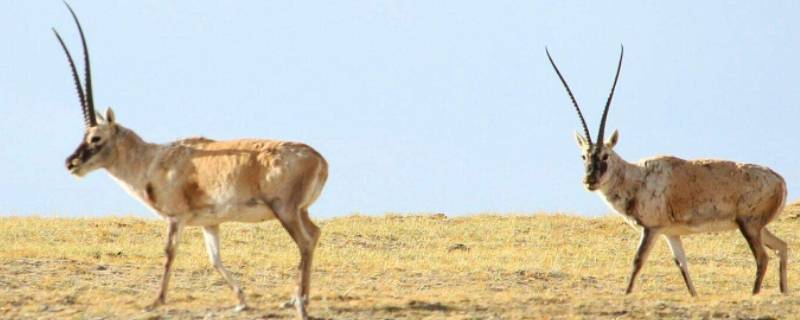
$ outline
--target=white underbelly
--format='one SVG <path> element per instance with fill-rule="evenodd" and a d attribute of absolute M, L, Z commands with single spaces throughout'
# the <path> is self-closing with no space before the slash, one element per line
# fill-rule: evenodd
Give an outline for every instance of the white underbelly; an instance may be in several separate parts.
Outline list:
<path fill-rule="evenodd" d="M 696 224 L 692 224 L 676 225 L 668 227 L 662 230 L 663 233 L 669 235 L 685 235 L 699 233 L 719 232 L 737 229 L 736 222 L 726 220 L 724 221 L 715 221 Z"/>
<path fill-rule="evenodd" d="M 256 223 L 274 219 L 275 215 L 269 207 L 265 205 L 244 205 L 235 207 L 219 208 L 213 211 L 209 210 L 204 210 L 204 212 L 198 212 L 187 220 L 187 225 L 199 226 L 210 225 L 216 225 L 225 222 L 229 222 L 233 221 L 237 222 Z"/>

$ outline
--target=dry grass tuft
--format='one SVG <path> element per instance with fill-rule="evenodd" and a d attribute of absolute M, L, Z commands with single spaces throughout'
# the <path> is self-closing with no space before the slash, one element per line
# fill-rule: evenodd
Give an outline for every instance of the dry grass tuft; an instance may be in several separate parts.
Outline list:
<path fill-rule="evenodd" d="M 441 214 L 426 216 L 389 215 L 382 217 L 353 216 L 320 221 L 323 234 L 313 269 L 311 315 L 327 319 L 400 319 L 441 318 L 463 319 L 580 318 L 785 318 L 800 315 L 800 301 L 796 290 L 785 296 L 778 294 L 777 258 L 772 259 L 762 296 L 749 295 L 756 267 L 744 239 L 737 232 L 692 236 L 685 240 L 690 269 L 701 297 L 690 299 L 665 243 L 657 244 L 642 274 L 635 295 L 622 295 L 639 234 L 616 217 L 588 218 L 564 215 L 483 215 L 451 219 Z M 188 228 L 178 253 L 168 304 L 153 313 L 142 310 L 156 295 L 163 256 L 161 247 L 167 226 L 161 221 L 131 218 L 77 219 L 34 218 L 0 218 L 0 318 L 44 318 L 61 319 L 116 318 L 148 319 L 185 318 L 285 319 L 294 317 L 291 310 L 278 308 L 292 294 L 298 253 L 278 223 L 223 225 L 223 260 L 244 286 L 252 310 L 234 314 L 235 297 L 207 261 L 199 229 Z M 779 221 L 773 222 L 770 229 L 797 249 L 800 207 L 790 206 Z M 797 267 L 790 262 L 790 289 L 800 278 Z"/>

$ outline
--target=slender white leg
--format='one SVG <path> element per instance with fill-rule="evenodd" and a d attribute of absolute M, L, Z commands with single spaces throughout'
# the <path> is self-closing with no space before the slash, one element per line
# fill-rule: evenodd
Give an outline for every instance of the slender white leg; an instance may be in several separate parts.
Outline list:
<path fill-rule="evenodd" d="M 681 271 L 684 281 L 692 297 L 693 296 L 697 296 L 696 291 L 692 281 L 689 274 L 687 261 L 683 247 L 682 242 L 679 236 L 664 235 L 667 240 L 673 255 L 674 261 Z"/>
<path fill-rule="evenodd" d="M 214 226 L 207 226 L 203 227 L 203 233 L 206 247 L 209 257 L 210 262 L 221 275 L 236 294 L 239 302 L 235 309 L 237 311 L 241 311 L 247 308 L 244 294 L 239 284 L 231 275 L 228 270 L 224 266 L 220 257 L 219 240 L 219 225 Z"/>

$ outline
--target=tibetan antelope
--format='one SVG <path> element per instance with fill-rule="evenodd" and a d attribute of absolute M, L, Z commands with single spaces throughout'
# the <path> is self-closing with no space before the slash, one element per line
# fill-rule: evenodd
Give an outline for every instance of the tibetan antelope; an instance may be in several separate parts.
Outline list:
<path fill-rule="evenodd" d="M 308 208 L 319 196 L 327 178 L 328 170 L 326 160 L 316 151 L 303 143 L 251 139 L 247 140 L 217 141 L 204 138 L 189 138 L 166 144 L 147 143 L 133 131 L 117 122 L 113 111 L 109 108 L 103 117 L 95 113 L 88 51 L 82 28 L 72 8 L 68 6 L 80 34 L 84 53 L 85 75 L 85 90 L 82 86 L 70 53 L 58 32 L 53 30 L 67 57 L 80 100 L 85 122 L 84 136 L 76 150 L 66 160 L 66 167 L 73 176 L 81 177 L 97 169 L 103 168 L 127 191 L 169 223 L 165 248 L 166 259 L 159 294 L 149 308 L 153 308 L 165 303 L 170 274 L 182 230 L 186 226 L 202 226 L 207 251 L 211 262 L 238 297 L 237 311 L 246 308 L 245 296 L 241 287 L 224 266 L 220 258 L 219 225 L 224 222 L 233 221 L 255 223 L 277 218 L 299 248 L 300 256 L 298 281 L 293 303 L 300 318 L 307 319 L 310 269 L 320 230 L 309 218 Z"/>
<path fill-rule="evenodd" d="M 672 252 L 674 260 L 681 272 L 689 293 L 695 297 L 696 291 L 688 272 L 687 262 L 681 240 L 682 235 L 730 230 L 738 228 L 748 243 L 756 261 L 757 271 L 752 294 L 757 294 L 760 290 L 769 259 L 764 246 L 776 251 L 780 259 L 780 289 L 782 293 L 787 293 L 787 245 L 764 227 L 782 211 L 787 194 L 786 184 L 782 177 L 770 169 L 762 166 L 719 160 L 685 160 L 670 156 L 661 156 L 645 159 L 636 164 L 625 161 L 613 149 L 619 139 L 618 131 L 614 131 L 608 140 L 603 140 L 607 115 L 620 72 L 624 48 L 622 48 L 614 81 L 603 112 L 596 141 L 592 141 L 588 128 L 577 102 L 570 89 L 547 50 L 548 59 L 565 88 L 578 114 L 585 136 L 576 133 L 577 142 L 581 150 L 585 168 L 583 183 L 587 190 L 597 192 L 613 210 L 622 215 L 631 226 L 642 228 L 641 240 L 635 257 L 626 292 L 631 294 L 636 279 L 656 238 L 660 235 L 664 236 Z"/>

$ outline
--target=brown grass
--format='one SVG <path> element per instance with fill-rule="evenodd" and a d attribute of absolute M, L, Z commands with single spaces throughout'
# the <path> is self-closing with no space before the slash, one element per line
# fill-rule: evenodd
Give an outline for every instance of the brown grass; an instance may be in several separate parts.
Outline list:
<path fill-rule="evenodd" d="M 793 317 L 800 313 L 800 301 L 796 290 L 785 296 L 778 293 L 777 257 L 773 256 L 761 296 L 749 295 L 756 267 L 744 239 L 736 232 L 693 236 L 685 239 L 690 269 L 701 297 L 690 298 L 664 241 L 657 244 L 643 272 L 634 295 L 622 295 L 639 234 L 616 217 L 588 218 L 563 215 L 484 215 L 460 218 L 388 215 L 383 217 L 354 216 L 320 221 L 323 233 L 313 269 L 311 313 L 315 318 L 350 319 L 441 319 L 638 318 L 734 318 L 761 319 Z M 232 312 L 236 297 L 208 263 L 199 230 L 189 227 L 181 243 L 166 307 L 147 313 L 142 308 L 155 297 L 162 268 L 162 244 L 167 226 L 161 221 L 131 218 L 75 219 L 39 218 L 0 218 L 0 318 L 41 318 L 64 319 L 127 318 L 142 319 L 181 318 L 292 319 L 293 311 L 278 307 L 292 295 L 298 253 L 279 223 L 223 225 L 222 260 L 243 284 L 251 309 L 241 313 Z M 797 249 L 800 217 L 792 207 L 769 228 Z M 790 261 L 790 290 L 799 278 L 797 267 Z"/>

